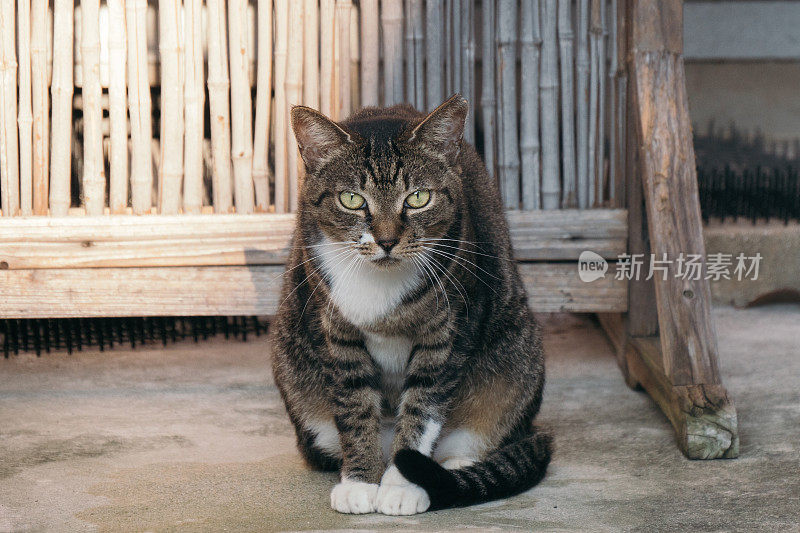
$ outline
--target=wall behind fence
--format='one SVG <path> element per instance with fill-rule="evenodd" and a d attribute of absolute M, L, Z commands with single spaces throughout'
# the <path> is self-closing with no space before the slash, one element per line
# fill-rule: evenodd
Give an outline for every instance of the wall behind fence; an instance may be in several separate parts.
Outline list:
<path fill-rule="evenodd" d="M 0 207 L 3 215 L 136 214 L 289 212 L 295 210 L 302 167 L 287 116 L 292 104 L 309 105 L 338 120 L 360 107 L 408 102 L 423 111 L 431 109 L 457 91 L 471 102 L 465 140 L 475 143 L 498 182 L 507 209 L 524 209 L 620 206 L 624 192 L 613 165 L 622 138 L 625 78 L 617 63 L 617 0 L 360 0 L 248 0 L 82 1 L 77 7 L 72 0 L 0 1 Z"/>

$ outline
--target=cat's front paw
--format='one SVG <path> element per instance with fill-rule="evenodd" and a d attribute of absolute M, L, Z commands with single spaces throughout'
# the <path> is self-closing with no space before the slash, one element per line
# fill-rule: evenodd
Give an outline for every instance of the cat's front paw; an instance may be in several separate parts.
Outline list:
<path fill-rule="evenodd" d="M 377 495 L 377 512 L 388 515 L 410 515 L 424 512 L 430 507 L 430 500 L 426 491 L 419 486 L 407 480 L 393 464 L 384 474 Z"/>
<path fill-rule="evenodd" d="M 362 482 L 345 478 L 333 488 L 331 492 L 331 508 L 341 513 L 352 514 L 362 514 L 371 513 L 376 511 L 376 498 L 378 490 L 378 484 Z"/>

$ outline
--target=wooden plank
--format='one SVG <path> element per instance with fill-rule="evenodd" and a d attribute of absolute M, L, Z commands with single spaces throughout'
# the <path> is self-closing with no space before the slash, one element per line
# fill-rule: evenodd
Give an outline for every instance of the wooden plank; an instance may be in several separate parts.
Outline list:
<path fill-rule="evenodd" d="M 251 215 L 205 215 L 84 217 L 76 216 L 59 218 L 13 217 L 0 221 L 0 261 L 9 269 L 214 265 L 279 264 L 284 262 L 288 254 L 288 243 L 294 228 L 294 215 L 255 214 Z M 591 250 L 610 260 L 625 252 L 627 230 L 625 210 L 577 210 L 573 211 L 531 212 L 509 212 L 508 216 L 517 259 L 525 261 L 554 260 L 576 260 L 582 251 Z"/>
<path fill-rule="evenodd" d="M 92 316 L 235 315 L 267 315 L 276 313 L 279 303 L 283 266 L 271 265 L 219 266 L 181 267 L 9 270 L 0 270 L 0 318 L 88 317 Z M 575 264 L 559 263 L 548 264 L 529 263 L 520 265 L 520 273 L 528 289 L 530 306 L 536 311 L 545 312 L 606 312 L 623 311 L 626 301 L 626 285 L 611 278 L 589 283 L 580 282 Z"/>
<path fill-rule="evenodd" d="M 663 358 L 658 337 L 631 337 L 627 345 L 627 364 L 634 377 L 654 400 L 669 419 L 675 429 L 679 447 L 688 458 L 695 459 L 736 458 L 739 450 L 738 423 L 734 404 L 724 388 L 718 384 L 673 385 L 670 379 L 664 372 L 660 364 Z"/>
<path fill-rule="evenodd" d="M 681 254 L 705 256 L 690 122 L 681 49 L 682 25 L 681 1 L 635 0 L 631 14 L 633 38 L 629 68 L 634 86 L 638 142 L 651 247 L 657 258 L 665 255 L 673 261 Z M 717 343 L 710 315 L 710 289 L 707 281 L 655 276 L 656 299 L 666 374 L 674 385 L 719 384 Z"/>

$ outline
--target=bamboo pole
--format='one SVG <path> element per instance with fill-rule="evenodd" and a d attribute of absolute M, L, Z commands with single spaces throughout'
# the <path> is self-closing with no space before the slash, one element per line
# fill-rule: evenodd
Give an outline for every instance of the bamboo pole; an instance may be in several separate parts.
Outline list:
<path fill-rule="evenodd" d="M 292 106 L 302 104 L 303 35 L 301 31 L 289 31 L 288 52 L 286 70 L 286 103 L 287 111 L 286 124 L 290 123 L 288 116 Z M 297 196 L 299 181 L 299 154 L 296 140 L 291 128 L 287 128 L 285 136 L 287 145 L 286 151 L 287 157 L 289 210 L 293 212 L 297 209 Z M 301 2 L 290 2 L 288 21 L 288 28 L 303 28 L 303 7 Z M 343 70 L 348 71 L 346 65 Z M 350 14 L 348 11 L 348 22 Z"/>
<path fill-rule="evenodd" d="M 103 215 L 105 200 L 105 176 L 102 141 L 102 117 L 100 71 L 99 0 L 81 1 L 81 40 L 82 88 L 84 129 L 83 142 L 83 197 L 87 215 Z"/>
<path fill-rule="evenodd" d="M 338 85 L 337 118 L 340 120 L 348 117 L 352 109 L 351 92 L 350 53 L 350 31 L 352 0 L 336 0 L 336 14 L 337 32 L 336 37 L 339 59 L 337 81 Z M 287 63 L 287 72 L 291 64 Z"/>
<path fill-rule="evenodd" d="M 275 128 L 274 132 L 275 146 L 274 164 L 275 168 L 275 212 L 280 213 L 286 212 L 288 207 L 287 174 L 287 152 L 286 148 L 287 138 L 288 111 L 286 100 L 286 80 L 287 58 L 288 28 L 288 0 L 275 0 L 275 86 Z M 333 51 L 331 48 L 330 53 L 331 80 L 333 75 Z M 323 8 L 328 4 L 332 9 L 333 0 L 323 0 Z M 325 54 L 325 42 L 321 50 Z M 323 75 L 323 87 L 325 83 L 325 76 Z M 333 8 L 329 13 L 333 16 Z M 327 59 L 323 57 L 323 65 Z M 326 14 L 323 9 L 321 15 Z M 330 86 L 328 90 L 333 91 Z M 325 99 L 323 97 L 323 108 Z"/>
<path fill-rule="evenodd" d="M 424 25 L 423 21 L 424 9 L 422 0 L 408 0 L 407 5 L 407 87 L 407 98 L 417 110 L 425 108 L 424 99 Z"/>
<path fill-rule="evenodd" d="M 74 4 L 73 0 L 54 0 L 54 42 L 59 44 L 53 48 L 53 59 L 51 93 L 52 105 L 50 171 L 50 215 L 55 216 L 66 216 L 71 202 L 71 136 L 73 124 L 73 87 L 74 51 L 73 38 Z"/>
<path fill-rule="evenodd" d="M 31 25 L 30 58 L 33 120 L 33 162 L 32 169 L 33 191 L 33 213 L 37 215 L 44 215 L 48 214 L 49 192 L 49 97 L 47 43 L 48 0 L 32 0 L 31 5 Z"/>
<path fill-rule="evenodd" d="M 237 213 L 242 214 L 252 213 L 254 208 L 254 186 L 252 176 L 252 159 L 253 153 L 251 88 L 248 76 L 249 70 L 249 61 L 247 47 L 247 0 L 228 0 L 228 5 L 230 80 L 231 91 L 231 127 L 232 135 L 231 156 L 233 165 L 234 187 L 234 201 Z M 302 11 L 302 2 L 292 2 Z M 302 30 L 293 32 L 302 36 Z"/>
<path fill-rule="evenodd" d="M 17 65 L 15 45 L 15 8 L 13 0 L 0 0 L 0 206 L 4 216 L 15 216 L 19 209 L 19 152 L 17 118 Z"/>
<path fill-rule="evenodd" d="M 540 81 L 540 99 L 542 162 L 542 208 L 547 209 L 559 209 L 560 192 L 559 153 L 559 141 L 558 106 L 559 96 L 557 26 L 557 0 L 543 0 L 541 16 L 542 30 L 542 61 Z"/>
<path fill-rule="evenodd" d="M 577 5 L 576 74 L 576 158 L 578 189 L 578 204 L 581 209 L 588 208 L 590 203 L 589 188 L 589 108 L 588 104 L 589 94 L 589 58 L 588 41 L 589 19 L 589 0 L 577 0 Z"/>
<path fill-rule="evenodd" d="M 134 214 L 141 215 L 149 212 L 152 206 L 153 180 L 152 143 L 153 139 L 152 106 L 150 96 L 150 74 L 147 67 L 147 0 L 127 0 L 125 5 L 126 21 L 128 32 L 128 112 L 130 116 L 131 132 L 131 204 Z"/>
<path fill-rule="evenodd" d="M 350 30 L 349 34 L 350 50 L 350 79 L 351 101 L 351 113 L 363 106 L 360 101 L 360 84 L 359 80 L 360 74 L 359 72 L 360 66 L 359 24 L 359 9 L 355 4 L 351 4 L 350 17 Z"/>
<path fill-rule="evenodd" d="M 32 163 L 32 127 L 33 121 L 31 96 L 31 74 L 30 27 L 31 23 L 30 8 L 30 0 L 19 0 L 17 4 L 18 10 L 18 74 L 19 78 L 18 95 L 19 150 L 20 158 L 19 162 L 20 214 L 24 216 L 33 214 Z"/>
<path fill-rule="evenodd" d="M 304 25 L 303 38 L 303 105 L 319 110 L 320 95 L 319 78 L 320 71 L 319 58 L 319 12 L 317 0 L 305 0 L 303 11 L 303 21 Z"/>
<path fill-rule="evenodd" d="M 125 0 L 108 0 L 108 46 L 109 84 L 108 88 L 110 132 L 109 143 L 110 178 L 109 197 L 109 208 L 111 213 L 126 213 L 128 194 L 128 141 L 126 99 L 126 40 L 125 17 Z"/>
<path fill-rule="evenodd" d="M 159 0 L 158 7 L 159 47 L 161 63 L 160 77 L 161 87 L 161 130 L 160 141 L 161 155 L 159 169 L 159 206 L 161 214 L 177 214 L 181 205 L 181 193 L 184 170 L 183 165 L 184 131 L 183 53 L 180 35 L 180 0 Z"/>
<path fill-rule="evenodd" d="M 483 130 L 484 161 L 490 174 L 496 177 L 495 158 L 496 149 L 495 142 L 495 88 L 494 77 L 495 51 L 495 0 L 484 0 L 482 18 L 483 22 L 482 43 L 482 94 L 481 99 Z"/>
<path fill-rule="evenodd" d="M 600 30 L 595 37 L 597 41 L 596 49 L 597 75 L 598 95 L 597 144 L 596 161 L 597 175 L 596 202 L 601 205 L 604 201 L 604 195 L 606 178 L 605 165 L 605 142 L 606 136 L 605 117 L 606 95 L 606 78 L 607 74 L 606 61 L 606 39 L 607 35 L 606 18 L 606 0 L 595 0 L 598 7 L 600 23 Z"/>
<path fill-rule="evenodd" d="M 335 0 L 320 0 L 320 111 L 327 116 L 333 118 L 335 106 L 334 89 L 334 78 L 335 74 L 334 65 L 335 35 Z M 276 77 L 277 75 L 278 55 L 276 42 Z M 285 70 L 285 48 L 283 58 Z M 278 89 L 276 83 L 276 96 Z M 276 121 L 278 116 L 276 110 Z"/>
<path fill-rule="evenodd" d="M 452 62 L 453 46 L 452 24 L 453 10 L 453 0 L 443 0 L 443 28 L 441 28 L 443 45 L 443 62 L 444 94 L 454 94 L 453 77 L 453 66 Z"/>
<path fill-rule="evenodd" d="M 384 60 L 383 77 L 384 84 L 383 105 L 390 106 L 403 102 L 403 37 L 402 33 L 403 17 L 403 5 L 402 0 L 382 0 L 381 21 L 383 41 Z"/>
<path fill-rule="evenodd" d="M 507 209 L 520 209 L 519 164 L 519 149 L 517 133 L 518 124 L 516 82 L 516 47 L 517 39 L 516 30 L 518 17 L 516 0 L 499 0 L 497 20 L 498 59 L 497 72 L 500 88 L 498 95 L 501 112 L 499 116 L 502 144 L 499 149 L 501 164 L 499 169 L 504 203 Z"/>
<path fill-rule="evenodd" d="M 361 89 L 361 103 L 364 107 L 369 106 L 377 106 L 379 102 L 379 53 L 380 49 L 379 38 L 379 12 L 377 0 L 361 0 L 360 4 L 361 44 L 361 75 L 360 79 Z"/>
<path fill-rule="evenodd" d="M 184 33 L 185 65 L 184 96 L 185 131 L 184 146 L 184 181 L 183 208 L 186 213 L 199 214 L 202 208 L 203 186 L 203 150 L 204 128 L 204 63 L 202 43 L 202 0 L 185 0 L 184 9 Z"/>
<path fill-rule="evenodd" d="M 539 209 L 541 204 L 541 171 L 539 129 L 539 76 L 541 45 L 540 24 L 539 19 L 540 1 L 522 2 L 520 32 L 521 54 L 520 142 L 522 187 L 522 209 L 527 210 Z"/>
<path fill-rule="evenodd" d="M 561 127 L 562 137 L 561 141 L 562 157 L 562 189 L 561 208 L 576 208 L 578 203 L 577 192 L 575 155 L 573 73 L 573 47 L 574 35 L 572 25 L 572 0 L 558 0 L 558 35 L 560 50 L 561 95 Z"/>
<path fill-rule="evenodd" d="M 618 120 L 617 108 L 619 95 L 617 91 L 618 67 L 617 49 L 618 43 L 617 22 L 617 0 L 611 0 L 609 5 L 610 15 L 610 28 L 609 47 L 610 63 L 608 77 L 609 96 L 608 100 L 609 134 L 609 207 L 618 207 L 617 185 L 619 181 L 617 176 Z"/>
<path fill-rule="evenodd" d="M 426 11 L 425 16 L 425 80 L 426 92 L 425 109 L 432 110 L 444 101 L 444 84 L 444 45 L 442 36 L 443 22 L 443 0 L 427 0 L 425 4 Z"/>
<path fill-rule="evenodd" d="M 588 135 L 589 151 L 588 171 L 589 175 L 588 190 L 588 206 L 593 207 L 597 200 L 597 185 L 599 173 L 598 163 L 599 139 L 598 123 L 599 119 L 599 62 L 597 58 L 599 51 L 599 44 L 598 34 L 602 32 L 600 17 L 600 2 L 596 0 L 591 0 L 590 36 L 589 49 L 589 130 Z"/>
<path fill-rule="evenodd" d="M 461 27 L 460 32 L 461 36 L 460 51 L 461 49 L 462 81 L 461 92 L 464 97 L 471 105 L 466 120 L 464 138 L 468 143 L 474 143 L 475 131 L 475 113 L 474 104 L 472 101 L 475 95 L 474 74 L 475 52 L 474 25 L 474 2 L 471 0 L 461 0 Z M 524 6 L 528 2 L 523 2 Z"/>
<path fill-rule="evenodd" d="M 224 2 L 217 0 L 207 0 L 208 38 L 208 88 L 213 169 L 212 174 L 212 194 L 215 213 L 232 213 L 231 150 L 230 108 L 229 93 L 230 85 L 228 72 L 227 35 L 225 20 Z"/>
<path fill-rule="evenodd" d="M 447 0 L 450 2 L 451 16 L 449 23 L 451 27 L 450 52 L 448 59 L 451 63 L 450 71 L 451 89 L 447 94 L 462 93 L 462 66 L 461 62 L 462 52 L 462 48 L 461 33 L 462 29 L 461 20 L 464 15 L 461 10 L 460 0 Z"/>
<path fill-rule="evenodd" d="M 270 138 L 270 114 L 272 94 L 272 14 L 273 4 L 272 0 L 258 0 L 258 23 L 257 81 L 256 106 L 254 128 L 253 170 L 252 170 L 255 194 L 256 211 L 264 212 L 268 211 L 270 194 L 268 155 Z"/>

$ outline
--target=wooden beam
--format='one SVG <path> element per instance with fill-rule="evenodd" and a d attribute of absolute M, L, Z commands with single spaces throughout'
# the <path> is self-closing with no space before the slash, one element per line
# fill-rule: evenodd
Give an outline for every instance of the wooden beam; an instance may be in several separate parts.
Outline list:
<path fill-rule="evenodd" d="M 632 337 L 627 345 L 628 368 L 669 419 L 675 429 L 679 447 L 689 459 L 736 458 L 739 451 L 738 422 L 733 400 L 729 397 L 724 387 L 718 384 L 704 384 L 674 385 L 666 374 L 661 364 L 663 357 L 658 337 Z"/>
<path fill-rule="evenodd" d="M 0 270 L 0 319 L 20 318 L 116 316 L 213 315 L 269 315 L 278 311 L 284 266 L 270 265 L 237 266 L 94 268 L 35 269 L 31 270 Z M 525 263 L 520 265 L 520 273 L 528 289 L 530 306 L 536 311 L 607 312 L 623 311 L 627 300 L 625 283 L 614 280 L 612 276 L 590 283 L 581 282 L 573 263 Z"/>
<path fill-rule="evenodd" d="M 0 223 L 0 266 L 9 269 L 71 268 L 281 264 L 287 259 L 289 242 L 294 226 L 294 215 L 261 214 L 243 215 L 218 215 L 134 216 L 93 217 L 77 216 L 58 218 L 32 217 L 3 219 Z M 542 260 L 561 261 L 576 260 L 582 251 L 591 250 L 612 261 L 626 249 L 626 210 L 550 211 L 548 212 L 509 212 L 511 232 L 517 259 L 527 261 Z"/>
<path fill-rule="evenodd" d="M 628 56 L 628 66 L 634 88 L 636 115 L 635 126 L 637 133 L 649 233 L 652 252 L 659 258 L 664 254 L 674 262 L 680 255 L 699 254 L 705 257 L 688 103 L 686 94 L 682 50 L 682 4 L 680 0 L 634 0 L 631 15 L 632 46 Z M 710 316 L 710 292 L 707 280 L 678 279 L 673 275 L 664 279 L 660 276 L 654 277 L 665 373 L 673 385 L 719 384 L 717 343 Z"/>

